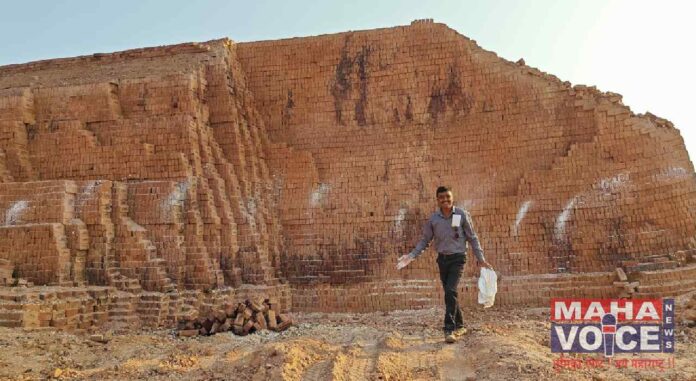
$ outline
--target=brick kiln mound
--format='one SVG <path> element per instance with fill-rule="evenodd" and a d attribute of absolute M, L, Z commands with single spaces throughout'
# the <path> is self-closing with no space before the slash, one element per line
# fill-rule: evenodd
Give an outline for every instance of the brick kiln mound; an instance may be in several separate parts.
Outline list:
<path fill-rule="evenodd" d="M 443 183 L 453 187 L 458 204 L 471 212 L 488 259 L 502 275 L 497 303 L 543 305 L 552 297 L 670 296 L 696 289 L 696 176 L 679 131 L 669 122 L 650 114 L 636 115 L 621 103 L 621 96 L 567 83 L 533 68 L 501 59 L 445 25 L 425 20 L 407 26 L 274 41 L 234 43 L 228 39 L 0 66 L 0 257 L 0 326 L 87 328 L 110 321 L 166 325 L 227 303 L 263 296 L 277 298 L 284 310 L 355 312 L 429 307 L 440 303 L 441 294 L 430 253 L 399 273 L 394 268 L 396 257 L 410 250 L 419 237 L 420 226 L 434 208 L 434 189 Z M 470 264 L 462 288 L 462 302 L 475 302 L 475 267 Z"/>

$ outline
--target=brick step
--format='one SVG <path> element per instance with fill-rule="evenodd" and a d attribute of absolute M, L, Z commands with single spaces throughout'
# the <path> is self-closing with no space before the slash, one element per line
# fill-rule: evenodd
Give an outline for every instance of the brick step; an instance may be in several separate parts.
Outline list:
<path fill-rule="evenodd" d="M 20 320 L 24 317 L 24 312 L 20 309 L 0 309 L 0 320 L 6 320 L 11 321 L 16 320 Z"/>
<path fill-rule="evenodd" d="M 131 298 L 113 298 L 110 304 L 110 306 L 128 306 L 132 305 L 133 299 Z"/>
<path fill-rule="evenodd" d="M 317 283 L 328 283 L 330 279 L 330 277 L 325 275 L 319 276 L 312 276 L 306 275 L 304 276 L 294 276 L 290 277 L 290 279 L 291 283 L 292 283 L 296 282 L 302 284 L 319 282 Z"/>
<path fill-rule="evenodd" d="M 635 273 L 631 273 L 629 278 L 632 280 L 637 280 L 642 283 L 661 282 L 666 282 L 673 281 L 677 279 L 684 280 L 688 280 L 696 278 L 696 265 L 692 264 L 692 265 L 676 268 L 678 269 L 666 270 L 648 271 Z"/>
<path fill-rule="evenodd" d="M 119 305 L 114 305 L 110 306 L 108 310 L 106 312 L 110 314 L 112 313 L 110 312 L 116 311 L 117 314 L 119 310 L 120 311 L 129 311 L 133 312 L 134 308 L 130 305 L 124 304 L 117 304 Z"/>
<path fill-rule="evenodd" d="M 9 294 L 1 293 L 0 296 L 0 301 L 8 301 L 12 302 L 16 301 L 17 297 L 17 296 L 13 294 Z"/>
<path fill-rule="evenodd" d="M 156 298 L 145 299 L 141 298 L 136 304 L 140 306 L 141 305 L 160 305 L 169 304 L 171 300 L 164 298 L 160 298 L 154 299 Z"/>
<path fill-rule="evenodd" d="M 540 291 L 563 292 L 573 292 L 580 293 L 580 288 L 576 287 L 538 287 L 533 289 Z M 589 290 L 605 290 L 610 289 L 613 287 L 610 283 L 609 285 L 596 285 L 593 287 L 581 287 L 582 292 Z M 500 285 L 499 288 L 500 290 Z"/>
<path fill-rule="evenodd" d="M 155 309 L 160 310 L 164 310 L 168 309 L 169 305 L 169 303 L 139 303 L 135 308 L 135 310 Z"/>
<path fill-rule="evenodd" d="M 136 328 L 141 326 L 141 321 L 139 317 L 135 316 L 131 316 L 129 317 L 116 317 L 108 319 L 112 323 L 118 323 L 124 325 L 120 329 L 116 329 L 113 333 L 126 333 L 130 329 Z"/>
<path fill-rule="evenodd" d="M 22 310 L 22 304 L 14 303 L 10 303 L 12 304 L 0 304 L 0 312 L 2 312 L 6 310 Z M 11 300 L 14 301 L 16 300 Z"/>
<path fill-rule="evenodd" d="M 538 282 L 534 281 L 520 282 L 511 281 L 507 278 L 503 277 L 503 279 L 499 280 L 499 284 L 506 284 L 515 285 L 519 287 L 528 288 L 533 288 L 546 286 L 561 287 L 568 286 L 566 287 L 579 286 L 591 286 L 596 285 L 604 280 L 608 285 L 615 280 L 613 276 L 605 279 L 598 279 L 588 280 L 574 279 L 550 281 Z M 478 283 L 476 281 L 474 284 Z"/>
<path fill-rule="evenodd" d="M 674 269 L 679 267 L 679 262 L 670 260 L 666 260 L 661 262 L 645 262 L 634 265 L 626 266 L 625 269 L 628 274 L 637 272 L 665 270 Z"/>
<path fill-rule="evenodd" d="M 107 317 L 108 315 L 108 311 L 100 311 L 98 312 L 94 312 L 82 314 L 81 319 L 86 320 L 91 320 L 96 321 L 101 320 Z"/>
<path fill-rule="evenodd" d="M 142 288 L 137 280 L 129 279 L 127 281 L 120 283 L 121 287 L 116 286 L 121 290 L 134 294 L 136 294 L 142 292 Z"/>
<path fill-rule="evenodd" d="M 137 303 L 137 298 L 129 297 L 115 297 L 110 299 L 109 307 L 110 309 L 117 308 L 130 308 L 133 304 Z"/>
<path fill-rule="evenodd" d="M 336 269 L 331 273 L 336 275 L 333 276 L 338 276 L 340 275 L 348 277 L 365 275 L 365 270 L 363 269 Z"/>
<path fill-rule="evenodd" d="M 135 311 L 128 309 L 121 308 L 117 308 L 109 311 L 109 317 L 112 318 L 124 317 L 135 316 Z"/>
<path fill-rule="evenodd" d="M 514 283 L 530 284 L 551 283 L 560 283 L 564 282 L 576 284 L 582 282 L 591 284 L 603 279 L 612 280 L 616 277 L 613 271 L 611 272 L 590 273 L 578 274 L 537 274 L 518 276 L 511 276 L 503 275 L 502 281 Z"/>
<path fill-rule="evenodd" d="M 167 313 L 169 309 L 165 306 L 140 306 L 134 310 L 139 314 L 165 314 Z"/>
<path fill-rule="evenodd" d="M 11 328 L 17 328 L 22 326 L 22 321 L 20 320 L 12 320 L 0 319 L 0 327 Z"/>
<path fill-rule="evenodd" d="M 161 293 L 143 292 L 145 293 L 143 293 L 139 295 L 140 301 L 140 303 L 155 302 L 159 302 L 163 300 L 170 300 L 171 298 L 166 296 Z"/>
<path fill-rule="evenodd" d="M 663 293 L 656 292 L 634 293 L 631 298 L 650 299 L 656 299 L 668 297 L 674 297 L 682 295 L 691 291 L 693 291 L 693 289 L 691 290 L 687 290 L 681 291 L 678 293 L 672 293 L 667 295 Z"/>
<path fill-rule="evenodd" d="M 682 280 L 665 283 L 654 284 L 638 285 L 637 290 L 633 297 L 643 294 L 652 294 L 671 295 L 677 295 L 696 290 L 696 279 L 691 279 L 689 280 Z"/>
<path fill-rule="evenodd" d="M 137 308 L 136 311 L 138 316 L 159 317 L 165 317 L 169 315 L 169 314 L 167 309 L 151 308 Z"/>
<path fill-rule="evenodd" d="M 659 254 L 657 255 L 653 255 L 647 256 L 640 258 L 641 263 L 650 262 L 662 262 L 671 260 L 670 256 L 666 254 Z"/>
<path fill-rule="evenodd" d="M 618 292 L 610 286 L 606 286 L 602 285 L 603 286 L 577 288 L 579 287 L 557 288 L 553 287 L 536 289 L 533 293 L 548 296 L 546 297 L 563 298 L 586 297 L 590 294 L 594 297 L 601 295 L 605 295 L 609 296 Z M 523 293 L 531 293 L 529 291 L 524 290 Z M 510 290 L 514 292 L 516 290 Z"/>

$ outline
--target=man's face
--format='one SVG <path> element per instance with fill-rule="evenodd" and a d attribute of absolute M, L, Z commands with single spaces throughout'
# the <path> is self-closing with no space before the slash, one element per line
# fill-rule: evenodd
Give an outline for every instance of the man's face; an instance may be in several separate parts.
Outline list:
<path fill-rule="evenodd" d="M 453 195 L 451 191 L 446 191 L 448 192 L 442 192 L 437 194 L 437 198 L 438 202 L 440 208 L 444 210 L 451 209 L 453 204 Z"/>

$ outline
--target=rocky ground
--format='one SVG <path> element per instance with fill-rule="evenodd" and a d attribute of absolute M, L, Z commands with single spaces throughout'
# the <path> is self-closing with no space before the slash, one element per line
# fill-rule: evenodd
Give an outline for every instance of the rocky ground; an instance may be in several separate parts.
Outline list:
<path fill-rule="evenodd" d="M 52 379 L 105 380 L 477 380 L 696 380 L 696 330 L 683 323 L 678 325 L 674 368 L 661 370 L 603 368 L 605 369 L 554 370 L 553 360 L 559 357 L 549 352 L 549 308 L 510 310 L 494 307 L 490 309 L 469 308 L 465 314 L 471 332 L 454 344 L 445 344 L 440 329 L 441 309 L 363 314 L 293 314 L 296 325 L 281 333 L 267 331 L 243 337 L 226 333 L 208 337 L 178 338 L 173 330 L 147 330 L 115 335 L 106 343 L 91 341 L 89 335 L 50 331 L 26 331 L 0 328 L 0 379 L 19 380 Z M 678 301 L 677 314 L 694 306 L 694 294 Z M 667 357 L 658 355 L 627 356 L 622 358 Z"/>

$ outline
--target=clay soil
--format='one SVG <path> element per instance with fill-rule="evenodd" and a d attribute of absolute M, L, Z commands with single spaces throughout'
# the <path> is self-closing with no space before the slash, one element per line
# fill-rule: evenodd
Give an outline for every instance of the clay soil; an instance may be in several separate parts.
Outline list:
<path fill-rule="evenodd" d="M 440 329 L 441 309 L 362 314 L 293 313 L 296 325 L 281 333 L 267 331 L 243 337 L 226 333 L 208 337 L 178 338 L 173 330 L 142 330 L 115 334 L 107 344 L 90 341 L 89 335 L 50 331 L 28 331 L 0 328 L 0 379 L 17 380 L 57 379 L 100 380 L 440 380 L 696 380 L 696 330 L 685 324 L 678 324 L 675 368 L 662 370 L 604 368 L 555 371 L 549 345 L 549 308 L 520 308 L 512 310 L 495 307 L 490 309 L 468 308 L 464 314 L 471 331 L 454 344 L 445 344 Z M 677 317 L 686 302 L 694 299 L 692 295 L 677 302 Z M 623 356 L 628 359 L 666 357 L 658 355 Z"/>

